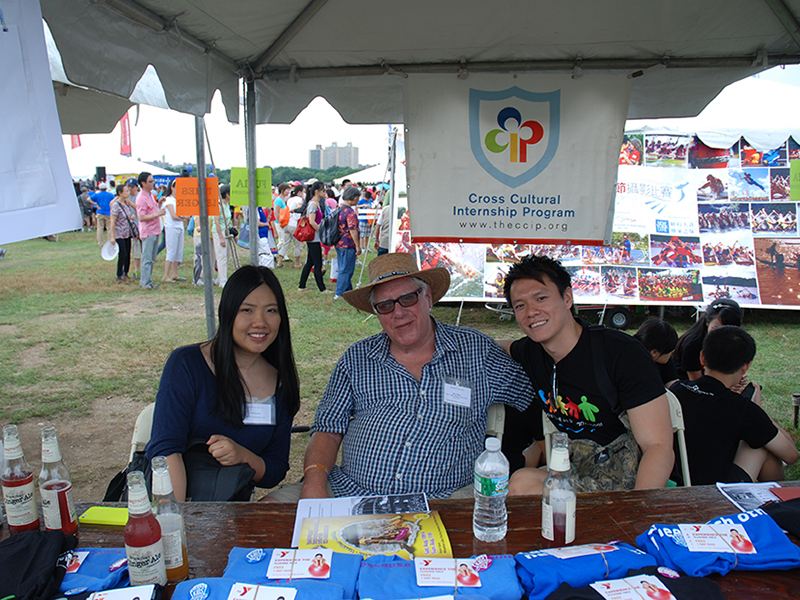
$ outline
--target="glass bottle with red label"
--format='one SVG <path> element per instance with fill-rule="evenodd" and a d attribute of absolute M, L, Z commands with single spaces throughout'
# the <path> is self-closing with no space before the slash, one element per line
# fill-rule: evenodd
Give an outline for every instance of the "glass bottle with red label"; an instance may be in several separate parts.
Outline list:
<path fill-rule="evenodd" d="M 127 475 L 128 493 L 128 507 L 129 517 L 124 529 L 124 539 L 131 585 L 140 585 L 155 584 L 163 586 L 167 583 L 166 568 L 160 524 L 153 514 L 142 471 L 132 471 Z"/>
<path fill-rule="evenodd" d="M 70 473 L 62 459 L 55 428 L 50 425 L 41 429 L 42 443 L 42 467 L 39 477 L 39 485 L 45 528 L 49 530 L 62 530 L 66 535 L 77 534 L 78 524 L 73 497 L 71 477 Z"/>
<path fill-rule="evenodd" d="M 40 527 L 39 515 L 36 500 L 33 471 L 25 459 L 19 438 L 17 425 L 8 425 L 3 428 L 5 465 L 0 477 L 9 529 L 11 534 L 29 531 L 38 531 Z"/>

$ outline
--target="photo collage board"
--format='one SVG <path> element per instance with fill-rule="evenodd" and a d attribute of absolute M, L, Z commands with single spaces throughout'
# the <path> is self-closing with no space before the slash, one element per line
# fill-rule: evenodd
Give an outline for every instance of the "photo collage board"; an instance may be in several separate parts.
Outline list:
<path fill-rule="evenodd" d="M 503 301 L 503 280 L 511 265 L 530 253 L 544 254 L 562 262 L 571 275 L 576 304 L 704 304 L 719 298 L 732 298 L 740 304 L 776 308 L 800 308 L 800 236 L 797 219 L 797 203 L 790 200 L 790 160 L 800 160 L 800 145 L 791 136 L 783 146 L 763 153 L 742 140 L 726 150 L 707 147 L 694 135 L 627 133 L 620 154 L 612 244 L 608 246 L 425 243 L 411 244 L 411 215 L 404 211 L 394 238 L 396 252 L 414 252 L 422 269 L 443 266 L 449 270 L 452 282 L 446 300 Z"/>

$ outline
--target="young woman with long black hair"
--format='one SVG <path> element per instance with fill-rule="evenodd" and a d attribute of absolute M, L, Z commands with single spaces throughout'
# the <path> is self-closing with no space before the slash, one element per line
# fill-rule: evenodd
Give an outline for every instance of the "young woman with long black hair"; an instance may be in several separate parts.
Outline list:
<path fill-rule="evenodd" d="M 204 439 L 210 453 L 223 467 L 247 463 L 255 472 L 251 483 L 259 487 L 273 487 L 282 481 L 289 468 L 288 462 L 292 421 L 299 408 L 299 385 L 292 347 L 285 298 L 276 276 L 269 268 L 248 265 L 240 268 L 230 277 L 223 291 L 219 308 L 219 327 L 213 340 L 173 350 L 165 365 L 156 401 L 151 438 L 146 450 L 148 459 L 158 455 L 166 455 L 176 498 L 185 501 L 187 476 L 183 456 L 190 441 Z"/>

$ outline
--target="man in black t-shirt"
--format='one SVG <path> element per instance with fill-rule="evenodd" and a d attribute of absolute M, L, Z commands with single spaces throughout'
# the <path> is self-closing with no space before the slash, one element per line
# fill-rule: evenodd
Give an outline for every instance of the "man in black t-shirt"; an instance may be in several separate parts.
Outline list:
<path fill-rule="evenodd" d="M 705 485 L 718 482 L 761 481 L 784 480 L 784 462 L 791 464 L 798 460 L 798 451 L 790 435 L 774 423 L 761 406 L 761 388 L 751 384 L 752 400 L 732 391 L 749 369 L 756 352 L 756 344 L 752 337 L 740 327 L 723 325 L 708 332 L 704 339 L 700 357 L 706 373 L 698 379 L 678 381 L 670 389 L 680 401 L 683 412 L 688 460 L 692 484 Z"/>
<path fill-rule="evenodd" d="M 541 439 L 541 416 L 543 410 L 555 427 L 569 435 L 572 459 L 583 491 L 662 487 L 666 484 L 673 466 L 672 432 L 668 405 L 661 382 L 652 359 L 640 343 L 627 335 L 611 330 L 592 331 L 572 314 L 573 298 L 569 274 L 559 262 L 543 256 L 531 255 L 511 267 L 505 281 L 504 292 L 526 337 L 514 342 L 499 342 L 522 365 L 534 385 L 536 400 L 524 413 L 507 414 L 503 448 L 513 466 L 521 466 L 520 453 L 535 439 Z M 547 470 L 528 467 L 515 471 L 508 485 L 511 495 L 540 494 Z M 599 380 L 594 363 L 603 360 L 610 390 Z M 601 335 L 600 346 L 593 344 L 592 335 Z M 603 357 L 595 356 L 597 347 L 602 348 Z M 625 410 L 626 416 L 620 418 L 617 413 Z M 616 412 L 611 402 L 618 403 Z"/>

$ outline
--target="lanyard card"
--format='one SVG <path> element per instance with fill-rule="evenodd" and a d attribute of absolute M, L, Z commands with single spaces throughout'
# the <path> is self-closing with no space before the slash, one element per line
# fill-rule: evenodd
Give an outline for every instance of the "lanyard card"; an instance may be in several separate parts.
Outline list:
<path fill-rule="evenodd" d="M 227 600 L 294 600 L 297 590 L 293 588 L 268 586 L 254 584 L 236 583 L 232 585 Z"/>
<path fill-rule="evenodd" d="M 443 380 L 443 403 L 469 408 L 471 407 L 472 385 L 470 381 L 458 378 L 446 377 Z"/>
<path fill-rule="evenodd" d="M 650 575 L 644 575 L 598 582 L 589 585 L 606 600 L 675 600 L 675 598 L 659 579 Z"/>
<path fill-rule="evenodd" d="M 540 550 L 541 552 L 560 559 L 567 559 L 598 554 L 603 554 L 614 551 L 619 550 L 619 547 L 609 544 L 587 544 L 585 545 L 573 546 L 560 548 Z"/>
<path fill-rule="evenodd" d="M 320 579 L 330 579 L 330 566 L 333 552 L 329 549 L 274 549 L 267 571 L 267 577 L 271 579 L 301 579 L 305 578 Z"/>
<path fill-rule="evenodd" d="M 154 597 L 156 592 L 155 585 L 150 584 L 148 585 L 136 586 L 95 592 L 89 596 L 88 600 L 150 600 Z"/>
<path fill-rule="evenodd" d="M 89 553 L 88 551 L 74 551 L 66 571 L 67 574 L 77 572 L 80 568 L 86 558 L 88 557 Z"/>
<path fill-rule="evenodd" d="M 473 564 L 477 559 L 424 558 L 414 558 L 417 585 L 421 587 L 481 587 L 480 577 Z"/>
<path fill-rule="evenodd" d="M 704 524 L 683 524 L 679 526 L 690 552 L 705 552 L 755 554 L 757 551 L 743 526 L 734 524 L 728 525 L 718 524 L 714 525 Z"/>

